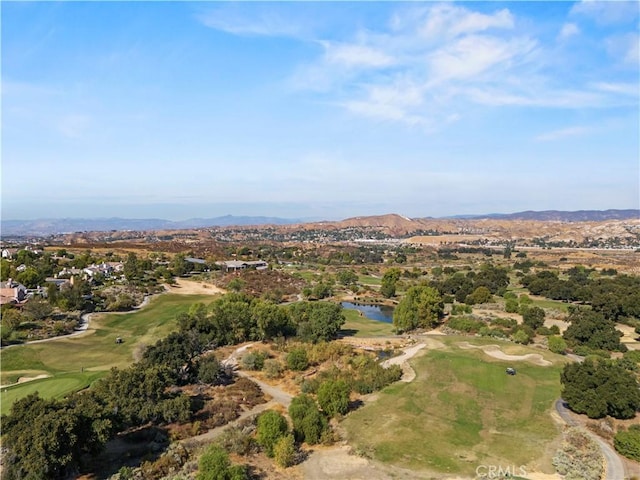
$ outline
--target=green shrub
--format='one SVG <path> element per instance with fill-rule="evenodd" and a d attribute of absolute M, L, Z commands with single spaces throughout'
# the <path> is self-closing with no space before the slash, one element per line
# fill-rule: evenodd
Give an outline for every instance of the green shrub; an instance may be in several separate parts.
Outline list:
<path fill-rule="evenodd" d="M 470 305 L 488 303 L 492 300 L 492 296 L 491 292 L 488 288 L 484 286 L 480 286 L 475 289 L 472 293 L 465 298 L 465 304 Z"/>
<path fill-rule="evenodd" d="M 529 305 L 533 302 L 527 294 L 521 294 L 519 297 L 519 301 L 520 305 Z"/>
<path fill-rule="evenodd" d="M 479 331 L 479 330 L 486 325 L 483 321 L 477 320 L 471 317 L 453 317 L 448 320 L 447 325 L 451 329 L 467 333 L 475 333 Z"/>
<path fill-rule="evenodd" d="M 288 423 L 284 416 L 277 412 L 272 410 L 270 410 L 260 415 L 258 419 L 257 435 L 256 438 L 258 443 L 264 450 L 268 457 L 274 457 L 274 448 L 279 439 L 288 433 Z"/>
<path fill-rule="evenodd" d="M 198 474 L 196 480 L 243 480 L 248 478 L 245 467 L 238 465 L 231 465 L 227 452 L 219 444 L 213 444 L 208 447 L 206 452 L 200 457 Z"/>
<path fill-rule="evenodd" d="M 267 355 L 263 352 L 250 352 L 242 356 L 241 363 L 242 368 L 249 370 L 259 371 L 263 369 L 264 365 Z"/>
<path fill-rule="evenodd" d="M 634 362 L 639 363 L 640 363 L 640 350 L 630 350 L 626 352 L 625 352 L 623 356 L 625 358 L 629 359 Z"/>
<path fill-rule="evenodd" d="M 282 364 L 278 360 L 274 359 L 267 359 L 264 363 L 264 369 L 267 378 L 272 379 L 279 378 L 282 376 L 283 368 Z"/>
<path fill-rule="evenodd" d="M 614 436 L 614 446 L 617 451 L 624 456 L 633 460 L 640 462 L 640 425 L 631 425 L 628 430 L 621 430 Z"/>
<path fill-rule="evenodd" d="M 302 347 L 291 350 L 287 355 L 286 358 L 287 365 L 290 370 L 297 371 L 302 371 L 306 370 L 309 364 L 306 349 Z"/>
<path fill-rule="evenodd" d="M 487 326 L 483 326 L 478 332 L 480 336 L 487 337 L 502 338 L 506 338 L 506 335 L 504 331 L 500 329 L 495 328 L 493 329 Z"/>
<path fill-rule="evenodd" d="M 593 349 L 585 345 L 578 345 L 572 349 L 574 354 L 585 357 L 596 356 L 600 358 L 604 358 L 608 359 L 611 357 L 611 353 L 607 351 Z"/>
<path fill-rule="evenodd" d="M 323 411 L 329 416 L 332 417 L 339 415 L 343 415 L 347 413 L 349 406 L 349 401 L 350 389 L 347 383 L 343 380 L 329 380 L 322 383 L 319 388 L 317 396 L 318 402 Z"/>
<path fill-rule="evenodd" d="M 548 339 L 548 347 L 551 352 L 564 355 L 566 353 L 567 347 L 566 341 L 562 337 L 556 336 L 550 336 Z"/>
<path fill-rule="evenodd" d="M 295 462 L 296 452 L 293 435 L 287 434 L 278 440 L 274 447 L 274 459 L 276 464 L 282 468 L 286 468 L 293 465 Z"/>
<path fill-rule="evenodd" d="M 218 441 L 227 451 L 240 455 L 248 455 L 252 453 L 255 453 L 259 450 L 257 444 L 252 435 L 255 430 L 255 425 L 251 424 L 243 427 L 239 426 L 233 426 L 225 430 L 219 438 Z"/>
<path fill-rule="evenodd" d="M 505 311 L 509 313 L 517 313 L 519 310 L 519 304 L 517 299 L 513 298 L 507 298 L 505 301 Z"/>
<path fill-rule="evenodd" d="M 512 336 L 513 341 L 520 344 L 528 344 L 531 340 L 531 338 L 524 329 L 518 329 Z"/>
<path fill-rule="evenodd" d="M 314 399 L 308 395 L 303 394 L 293 398 L 289 408 L 289 415 L 292 421 L 294 434 L 296 439 L 301 442 L 305 442 L 309 444 L 315 444 L 319 443 L 323 433 L 328 427 L 328 423 L 326 419 L 319 410 L 317 405 Z"/>
<path fill-rule="evenodd" d="M 198 381 L 207 384 L 216 384 L 220 383 L 223 377 L 223 370 L 219 362 L 214 355 L 208 355 L 200 359 L 197 364 L 198 373 L 197 374 Z"/>
<path fill-rule="evenodd" d="M 463 304 L 453 304 L 452 307 L 451 311 L 451 315 L 457 315 L 470 314 L 472 313 L 472 309 L 471 305 Z"/>
<path fill-rule="evenodd" d="M 490 320 L 490 324 L 493 325 L 499 326 L 511 329 L 516 327 L 518 324 L 516 320 L 509 318 L 508 318 L 497 317 Z"/>

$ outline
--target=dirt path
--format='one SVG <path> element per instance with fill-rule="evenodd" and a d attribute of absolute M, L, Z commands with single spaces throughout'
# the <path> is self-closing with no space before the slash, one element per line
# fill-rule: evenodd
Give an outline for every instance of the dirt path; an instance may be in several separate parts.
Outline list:
<path fill-rule="evenodd" d="M 278 402 L 271 400 L 271 401 L 257 405 L 241 414 L 238 418 L 224 425 L 211 429 L 204 433 L 193 437 L 190 437 L 184 440 L 185 442 L 206 443 L 213 441 L 221 435 L 226 430 L 236 425 L 241 421 L 247 418 L 260 413 L 276 405 Z"/>

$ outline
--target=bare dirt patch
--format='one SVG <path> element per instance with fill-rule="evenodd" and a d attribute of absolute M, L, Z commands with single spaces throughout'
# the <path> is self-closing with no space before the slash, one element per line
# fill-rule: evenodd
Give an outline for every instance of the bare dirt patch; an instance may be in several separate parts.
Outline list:
<path fill-rule="evenodd" d="M 481 349 L 486 354 L 492 357 L 500 360 L 515 361 L 529 361 L 529 362 L 539 366 L 549 366 L 553 363 L 547 360 L 546 360 L 539 354 L 512 355 L 504 353 L 500 348 L 500 346 L 494 344 L 490 345 L 484 345 L 480 346 L 472 345 L 467 342 L 461 342 L 456 345 L 463 349 Z"/>
<path fill-rule="evenodd" d="M 350 446 L 337 446 L 328 448 L 317 447 L 302 464 L 296 468 L 302 471 L 305 480 L 389 480 L 393 479 L 404 480 L 423 478 L 430 478 L 419 473 L 398 467 L 382 464 L 353 454 Z"/>
<path fill-rule="evenodd" d="M 212 284 L 200 281 L 188 280 L 180 278 L 177 278 L 174 285 L 165 285 L 169 293 L 187 295 L 217 295 L 226 293 L 226 291 Z"/>
<path fill-rule="evenodd" d="M 633 327 L 626 325 L 621 324 L 617 324 L 615 327 L 623 333 L 623 337 L 621 338 L 621 342 L 625 344 L 629 350 L 640 350 L 640 341 L 636 340 L 640 337 L 635 331 Z"/>

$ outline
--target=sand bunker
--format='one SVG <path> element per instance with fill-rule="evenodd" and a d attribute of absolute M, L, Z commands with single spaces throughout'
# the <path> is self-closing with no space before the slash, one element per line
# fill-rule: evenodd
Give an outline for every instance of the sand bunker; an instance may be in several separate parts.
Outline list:
<path fill-rule="evenodd" d="M 437 349 L 443 348 L 446 346 L 441 341 L 430 338 L 423 338 L 420 343 L 403 348 L 403 352 L 400 356 L 393 357 L 382 362 L 382 367 L 387 368 L 393 365 L 397 365 L 401 366 L 403 373 L 400 381 L 408 383 L 414 380 L 416 376 L 416 373 L 413 368 L 409 365 L 408 360 L 414 357 L 422 348 Z"/>
<path fill-rule="evenodd" d="M 34 377 L 20 377 L 17 382 L 18 383 L 22 383 L 26 382 L 40 379 L 45 378 L 47 378 L 51 375 L 45 374 L 41 374 Z"/>
<path fill-rule="evenodd" d="M 31 381 L 50 377 L 50 375 L 46 374 L 41 374 L 33 377 L 29 377 L 23 376 L 24 377 L 19 377 L 16 383 L 4 385 L 1 385 L 0 388 L 5 388 L 14 385 Z"/>
<path fill-rule="evenodd" d="M 186 280 L 181 278 L 177 278 L 175 284 L 176 285 L 165 285 L 169 293 L 188 295 L 213 295 L 226 293 L 226 291 L 212 284 L 206 283 L 199 281 Z"/>
<path fill-rule="evenodd" d="M 480 349 L 484 351 L 484 353 L 496 359 L 510 361 L 528 361 L 536 365 L 543 366 L 548 366 L 552 365 L 552 362 L 546 360 L 539 354 L 511 355 L 504 353 L 499 346 L 494 344 L 478 346 L 469 344 L 468 342 L 463 342 L 456 344 L 463 349 Z"/>

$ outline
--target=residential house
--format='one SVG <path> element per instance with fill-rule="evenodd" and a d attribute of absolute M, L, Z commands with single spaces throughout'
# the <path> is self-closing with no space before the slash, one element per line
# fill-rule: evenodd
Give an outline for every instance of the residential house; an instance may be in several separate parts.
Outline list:
<path fill-rule="evenodd" d="M 47 277 L 45 280 L 46 283 L 51 283 L 55 284 L 58 288 L 59 289 L 63 286 L 69 284 L 69 285 L 73 285 L 73 276 L 71 279 L 50 277 Z"/>
<path fill-rule="evenodd" d="M 9 259 L 14 258 L 19 250 L 20 249 L 14 248 L 4 248 L 6 249 L 2 249 L 1 256 L 2 258 Z"/>
<path fill-rule="evenodd" d="M 231 260 L 227 261 L 218 261 L 215 263 L 227 272 L 243 270 L 247 269 L 264 270 L 268 268 L 268 263 L 264 261 L 260 260 L 256 261 L 248 261 Z"/>
<path fill-rule="evenodd" d="M 87 274 L 91 279 L 97 274 L 101 274 L 105 276 L 105 277 L 109 277 L 115 273 L 123 270 L 124 268 L 123 264 L 119 262 L 104 262 L 100 264 L 93 264 L 83 269 L 83 272 Z"/>
<path fill-rule="evenodd" d="M 78 276 L 83 274 L 84 273 L 82 269 L 75 268 L 71 267 L 64 267 L 57 275 L 57 277 Z"/>
<path fill-rule="evenodd" d="M 0 282 L 0 305 L 11 304 L 23 304 L 27 299 L 27 288 L 23 285 L 14 281 L 10 278 L 5 282 Z"/>

